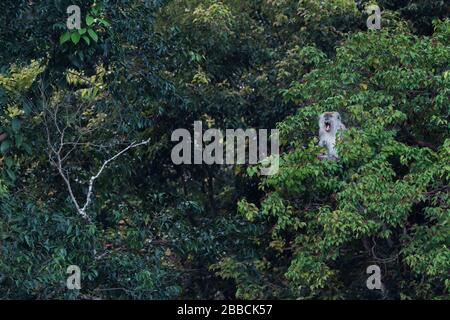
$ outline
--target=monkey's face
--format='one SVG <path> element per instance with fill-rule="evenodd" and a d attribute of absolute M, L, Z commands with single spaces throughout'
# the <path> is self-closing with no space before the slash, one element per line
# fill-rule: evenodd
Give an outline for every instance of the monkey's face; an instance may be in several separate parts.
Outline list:
<path fill-rule="evenodd" d="M 319 121 L 319 125 L 324 131 L 329 132 L 336 131 L 338 127 L 338 126 L 341 122 L 340 114 L 337 112 L 324 112 L 320 117 Z"/>

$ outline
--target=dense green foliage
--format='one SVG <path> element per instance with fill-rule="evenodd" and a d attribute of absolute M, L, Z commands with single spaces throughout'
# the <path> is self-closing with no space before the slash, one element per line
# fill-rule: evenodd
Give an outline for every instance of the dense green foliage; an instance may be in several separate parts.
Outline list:
<path fill-rule="evenodd" d="M 118 0 L 1 1 L 0 7 L 0 298 L 38 299 L 112 299 L 229 298 L 252 299 L 270 298 L 305 299 L 449 299 L 450 286 L 450 206 L 449 189 L 450 165 L 450 36 L 449 5 L 444 1 L 378 1 L 382 11 L 382 30 L 367 30 L 364 6 L 374 2 L 346 0 L 174 0 L 162 1 Z M 177 128 L 191 129 L 197 119 L 207 128 L 279 128 L 281 135 L 280 171 L 274 176 L 260 176 L 253 165 L 173 165 L 171 134 Z M 317 118 L 324 111 L 339 111 L 348 129 L 338 147 L 340 161 L 318 161 Z M 132 143 L 149 139 L 149 143 L 128 150 L 108 164 L 93 186 L 92 198 L 84 218 L 75 202 L 82 205 L 90 193 L 89 182 L 103 163 Z M 75 3 L 81 7 L 82 29 L 68 32 L 66 7 Z M 373 264 L 381 266 L 383 290 L 368 290 L 366 268 Z M 82 272 L 82 290 L 66 289 L 67 266 L 78 265 Z"/>

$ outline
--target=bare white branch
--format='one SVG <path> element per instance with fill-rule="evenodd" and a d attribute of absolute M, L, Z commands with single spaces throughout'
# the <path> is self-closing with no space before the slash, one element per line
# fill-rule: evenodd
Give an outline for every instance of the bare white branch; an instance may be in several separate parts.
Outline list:
<path fill-rule="evenodd" d="M 137 143 L 135 142 L 132 143 L 122 150 L 114 155 L 114 156 L 106 160 L 103 164 L 98 171 L 96 175 L 92 176 L 91 177 L 89 181 L 88 192 L 86 196 L 86 200 L 84 205 L 79 211 L 79 212 L 82 216 L 86 216 L 86 211 L 89 206 L 91 202 L 92 195 L 94 183 L 96 179 L 100 176 L 109 163 L 110 163 L 116 159 L 121 155 L 131 149 L 135 148 L 139 146 L 148 144 L 150 142 L 150 138 Z"/>
<path fill-rule="evenodd" d="M 68 191 L 69 196 L 79 215 L 88 222 L 92 222 L 90 216 L 86 213 L 92 201 L 93 191 L 95 182 L 102 174 L 109 164 L 125 153 L 129 150 L 149 143 L 151 138 L 138 142 L 133 142 L 103 162 L 96 174 L 90 177 L 88 184 L 88 191 L 83 201 L 78 200 L 74 192 L 68 170 L 64 168 L 64 163 L 77 146 L 93 146 L 106 151 L 109 147 L 106 145 L 101 145 L 88 142 L 84 143 L 80 142 L 81 137 L 85 132 L 72 141 L 66 141 L 66 132 L 69 127 L 69 125 L 63 121 L 63 125 L 61 125 L 58 113 L 60 106 L 50 106 L 49 102 L 45 94 L 45 90 L 42 80 L 39 86 L 41 92 L 41 96 L 43 111 L 43 122 L 47 139 L 49 160 L 52 165 L 56 167 L 59 174 L 62 178 Z M 77 113 L 82 109 L 79 106 L 76 111 Z M 69 147 L 69 151 L 65 151 L 65 147 Z"/>

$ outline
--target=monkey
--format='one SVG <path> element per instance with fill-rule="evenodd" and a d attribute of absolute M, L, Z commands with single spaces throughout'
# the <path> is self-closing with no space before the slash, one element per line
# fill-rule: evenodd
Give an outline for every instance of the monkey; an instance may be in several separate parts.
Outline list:
<path fill-rule="evenodd" d="M 325 112 L 320 115 L 319 120 L 319 146 L 326 147 L 328 152 L 325 154 L 321 154 L 317 157 L 320 159 L 338 160 L 339 158 L 335 147 L 336 143 L 336 134 L 339 129 L 343 130 L 347 129 L 342 122 L 340 114 L 337 112 Z M 339 139 L 343 136 L 339 135 Z"/>

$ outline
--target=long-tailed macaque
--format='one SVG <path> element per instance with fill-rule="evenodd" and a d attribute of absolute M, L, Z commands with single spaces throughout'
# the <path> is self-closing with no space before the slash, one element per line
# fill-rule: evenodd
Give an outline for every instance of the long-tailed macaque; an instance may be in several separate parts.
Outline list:
<path fill-rule="evenodd" d="M 341 120 L 340 114 L 337 112 L 326 112 L 320 115 L 319 122 L 319 146 L 327 147 L 327 153 L 319 155 L 319 159 L 328 159 L 335 160 L 339 159 L 335 146 L 336 144 L 336 139 L 337 131 L 340 129 L 344 130 L 345 127 Z M 341 136 L 337 137 L 340 138 Z"/>

